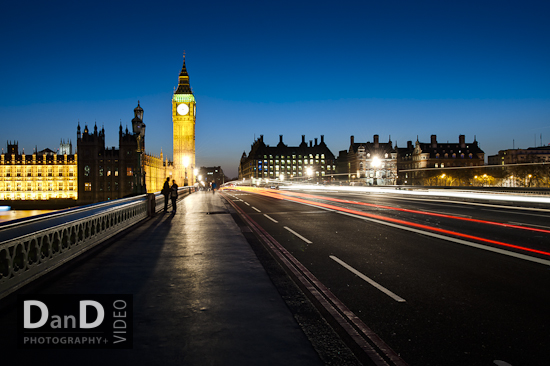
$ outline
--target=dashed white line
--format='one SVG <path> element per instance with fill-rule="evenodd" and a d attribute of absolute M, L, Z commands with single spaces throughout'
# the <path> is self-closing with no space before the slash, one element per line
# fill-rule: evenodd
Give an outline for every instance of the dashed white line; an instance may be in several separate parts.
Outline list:
<path fill-rule="evenodd" d="M 392 298 L 393 299 L 398 302 L 405 302 L 407 301 L 386 288 L 376 282 L 360 272 L 343 261 L 336 257 L 331 255 L 329 257 L 353 273 L 373 286 Z"/>
<path fill-rule="evenodd" d="M 246 205 L 250 206 L 251 205 L 247 202 L 243 201 Z"/>
<path fill-rule="evenodd" d="M 253 209 L 258 212 L 262 212 L 260 210 L 252 206 L 252 210 Z"/>
<path fill-rule="evenodd" d="M 296 236 L 301 239 L 305 242 L 309 244 L 313 243 L 312 242 L 306 238 L 289 228 L 285 226 L 284 227 L 284 228 Z"/>
<path fill-rule="evenodd" d="M 264 216 L 275 223 L 277 223 L 279 222 L 266 214 L 264 214 Z"/>

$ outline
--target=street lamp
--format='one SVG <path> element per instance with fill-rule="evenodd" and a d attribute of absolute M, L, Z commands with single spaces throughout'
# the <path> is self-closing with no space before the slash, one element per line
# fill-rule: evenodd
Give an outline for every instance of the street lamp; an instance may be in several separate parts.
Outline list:
<path fill-rule="evenodd" d="M 376 156 L 372 157 L 371 166 L 373 168 L 374 172 L 373 185 L 377 185 L 377 170 L 381 165 L 381 160 Z"/>
<path fill-rule="evenodd" d="M 306 171 L 307 177 L 308 175 L 308 180 L 311 179 L 312 175 L 313 175 L 313 171 L 311 167 L 307 167 Z"/>
<path fill-rule="evenodd" d="M 188 180 L 187 171 L 189 164 L 190 159 L 187 155 L 182 158 L 182 165 L 183 165 L 185 170 L 184 173 L 184 180 L 183 185 L 186 186 L 188 185 Z"/>
<path fill-rule="evenodd" d="M 137 173 L 135 178 L 136 180 L 134 189 L 136 194 L 141 194 L 146 192 L 145 182 L 142 176 L 142 154 L 144 150 L 144 141 L 146 125 L 143 122 L 143 110 L 140 105 L 138 100 L 138 106 L 134 110 L 134 117 L 132 120 L 133 133 L 136 138 L 137 142 L 137 150 L 136 150 L 138 158 L 136 173 Z"/>

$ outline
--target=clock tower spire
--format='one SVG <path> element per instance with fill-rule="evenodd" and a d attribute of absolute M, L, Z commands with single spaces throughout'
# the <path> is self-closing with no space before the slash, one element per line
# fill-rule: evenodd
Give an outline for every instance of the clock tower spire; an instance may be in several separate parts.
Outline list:
<path fill-rule="evenodd" d="M 186 66 L 185 53 L 184 51 L 183 60 L 183 65 L 178 78 L 178 86 L 173 95 L 172 102 L 173 135 L 174 178 L 179 186 L 194 185 L 194 177 L 193 172 L 195 168 L 195 133 L 196 105 L 194 96 L 189 81 L 189 77 Z"/>

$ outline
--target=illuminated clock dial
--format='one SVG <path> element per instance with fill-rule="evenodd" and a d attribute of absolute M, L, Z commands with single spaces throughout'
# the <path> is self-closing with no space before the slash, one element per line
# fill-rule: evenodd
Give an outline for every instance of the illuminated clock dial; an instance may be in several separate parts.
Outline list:
<path fill-rule="evenodd" d="M 187 104 L 183 103 L 177 106 L 177 113 L 180 115 L 187 115 L 189 111 L 189 108 Z"/>

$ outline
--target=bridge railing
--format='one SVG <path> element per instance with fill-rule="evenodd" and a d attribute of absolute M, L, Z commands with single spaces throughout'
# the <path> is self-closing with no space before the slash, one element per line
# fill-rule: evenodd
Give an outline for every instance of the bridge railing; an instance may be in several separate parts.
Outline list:
<path fill-rule="evenodd" d="M 3 226 L 2 230 L 12 230 L 19 234 L 11 238 L 0 242 L 0 299 L 85 252 L 91 248 L 138 223 L 152 214 L 164 209 L 164 196 L 158 192 L 149 196 L 145 195 L 77 208 L 60 213 L 56 213 Z M 179 194 L 180 199 L 192 192 L 192 188 L 185 187 L 180 189 Z M 46 223 L 52 222 L 52 226 L 36 230 L 36 226 L 44 226 L 44 219 Z M 20 234 L 25 231 L 29 232 Z"/>

